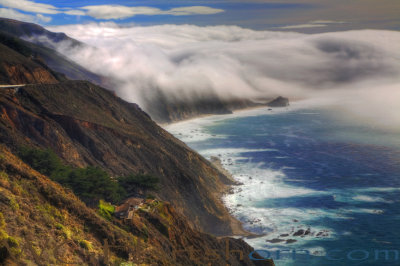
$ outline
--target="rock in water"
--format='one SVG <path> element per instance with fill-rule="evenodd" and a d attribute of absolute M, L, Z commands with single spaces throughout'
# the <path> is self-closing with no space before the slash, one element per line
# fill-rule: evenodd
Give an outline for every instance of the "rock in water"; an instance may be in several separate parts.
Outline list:
<path fill-rule="evenodd" d="M 289 106 L 289 99 L 281 96 L 280 96 L 275 99 L 267 103 L 267 106 L 272 107 L 285 107 Z"/>
<path fill-rule="evenodd" d="M 292 235 L 294 236 L 300 236 L 304 235 L 305 231 L 302 229 L 299 230 Z"/>

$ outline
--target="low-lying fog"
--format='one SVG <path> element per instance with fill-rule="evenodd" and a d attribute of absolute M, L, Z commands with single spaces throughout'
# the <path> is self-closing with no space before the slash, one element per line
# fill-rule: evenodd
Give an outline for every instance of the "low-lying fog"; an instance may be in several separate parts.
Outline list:
<path fill-rule="evenodd" d="M 164 92 L 172 102 L 176 99 L 185 100 L 200 97 L 219 97 L 223 99 L 237 98 L 256 99 L 281 95 L 292 99 L 301 99 L 335 108 L 335 112 L 346 118 L 387 129 L 400 129 L 400 31 L 366 30 L 326 33 L 309 35 L 305 34 L 285 32 L 257 31 L 231 26 L 200 27 L 191 25 L 133 26 L 129 27 L 121 27 L 114 24 L 88 24 L 52 27 L 51 31 L 62 32 L 91 46 L 71 49 L 66 43 L 58 46 L 59 51 L 90 70 L 112 79 L 116 85 L 115 89 L 118 95 L 127 100 L 146 106 L 159 91 Z"/>

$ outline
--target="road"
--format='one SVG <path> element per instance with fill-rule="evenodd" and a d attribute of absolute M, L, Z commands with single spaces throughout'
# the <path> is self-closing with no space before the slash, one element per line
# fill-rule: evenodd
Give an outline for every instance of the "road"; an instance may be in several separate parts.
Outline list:
<path fill-rule="evenodd" d="M 25 86 L 29 84 L 19 84 L 17 85 L 0 85 L 0 88 L 20 88 Z"/>

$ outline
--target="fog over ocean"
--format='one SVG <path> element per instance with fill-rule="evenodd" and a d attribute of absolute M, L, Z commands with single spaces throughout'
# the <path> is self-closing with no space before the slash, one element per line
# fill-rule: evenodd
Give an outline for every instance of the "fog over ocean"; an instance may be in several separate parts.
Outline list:
<path fill-rule="evenodd" d="M 282 95 L 294 99 L 304 99 L 334 108 L 336 113 L 351 120 L 392 130 L 400 130 L 400 111 L 398 107 L 400 100 L 400 32 L 381 30 L 359 30 L 312 34 L 304 34 L 292 32 L 259 31 L 233 26 L 215 26 L 203 27 L 190 25 L 122 26 L 112 23 L 93 23 L 89 24 L 48 27 L 52 31 L 64 32 L 70 36 L 92 46 L 82 49 L 72 48 L 66 43 L 57 46 L 59 51 L 90 70 L 107 77 L 114 82 L 117 94 L 126 100 L 137 103 L 146 109 L 161 91 L 170 101 L 218 97 L 222 99 L 240 98 L 255 99 Z"/>

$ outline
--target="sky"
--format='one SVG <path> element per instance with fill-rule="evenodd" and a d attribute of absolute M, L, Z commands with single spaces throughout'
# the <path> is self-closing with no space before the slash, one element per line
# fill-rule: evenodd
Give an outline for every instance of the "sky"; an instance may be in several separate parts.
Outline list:
<path fill-rule="evenodd" d="M 101 0 L 79 1 L 75 0 L 63 1 L 39 0 L 35 1 L 25 0 L 0 0 L 0 17 L 6 17 L 24 21 L 34 22 L 46 26 L 73 24 L 86 24 L 92 22 L 112 22 L 124 25 L 137 25 L 188 24 L 201 26 L 220 25 L 233 25 L 256 30 L 294 31 L 299 32 L 312 33 L 358 29 L 377 29 L 400 30 L 400 0 L 249 0 L 245 1 L 231 0 L 140 0 L 136 1 L 128 0 Z"/>

